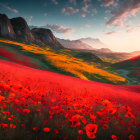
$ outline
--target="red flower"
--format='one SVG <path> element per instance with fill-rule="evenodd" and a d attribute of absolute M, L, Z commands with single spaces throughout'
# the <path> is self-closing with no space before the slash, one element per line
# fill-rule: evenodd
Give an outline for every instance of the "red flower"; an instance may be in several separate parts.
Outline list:
<path fill-rule="evenodd" d="M 58 134 L 60 132 L 56 129 L 54 129 L 55 134 Z"/>
<path fill-rule="evenodd" d="M 135 136 L 134 138 L 134 135 L 129 135 L 129 140 L 134 140 Z"/>
<path fill-rule="evenodd" d="M 71 127 L 79 127 L 80 125 L 80 120 L 79 122 L 80 115 L 76 115 L 72 116 L 70 121 L 71 123 Z"/>
<path fill-rule="evenodd" d="M 23 113 L 26 114 L 30 113 L 30 110 L 28 109 L 23 109 Z"/>
<path fill-rule="evenodd" d="M 126 111 L 131 111 L 131 109 L 128 105 L 125 105 L 121 107 Z"/>
<path fill-rule="evenodd" d="M 47 127 L 42 129 L 44 130 L 43 131 L 47 133 L 51 130 Z"/>
<path fill-rule="evenodd" d="M 95 138 L 95 134 L 97 131 L 98 126 L 95 124 L 87 124 L 84 129 L 86 130 L 86 133 L 88 137 L 94 139 Z"/>
<path fill-rule="evenodd" d="M 103 124 L 103 128 L 104 130 L 108 128 L 109 128 L 107 124 Z"/>
<path fill-rule="evenodd" d="M 77 138 L 78 140 L 82 140 L 82 136 L 78 136 Z"/>
<path fill-rule="evenodd" d="M 101 103 L 106 107 L 112 107 L 112 105 L 110 101 L 106 100 L 105 100 Z"/>
<path fill-rule="evenodd" d="M 78 130 L 78 134 L 83 134 L 83 130 Z"/>
<path fill-rule="evenodd" d="M 11 129 L 12 128 L 16 128 L 17 127 L 13 124 L 10 124 Z"/>
<path fill-rule="evenodd" d="M 125 117 L 130 118 L 135 118 L 133 114 L 131 112 L 127 112 L 127 115 L 126 113 Z"/>
<path fill-rule="evenodd" d="M 22 127 L 25 127 L 25 124 L 21 124 Z"/>
<path fill-rule="evenodd" d="M 12 118 L 8 118 L 9 121 L 12 121 Z"/>
<path fill-rule="evenodd" d="M 2 126 L 5 130 L 8 126 L 8 124 L 0 124 L 0 126 Z"/>
<path fill-rule="evenodd" d="M 108 111 L 110 114 L 114 114 L 116 111 L 117 110 L 113 108 L 109 108 L 111 109 L 108 109 Z"/>
<path fill-rule="evenodd" d="M 33 130 L 33 131 L 37 131 L 38 129 L 38 127 L 34 127 Z"/>
<path fill-rule="evenodd" d="M 113 140 L 117 140 L 117 137 L 114 135 L 111 136 Z"/>
<path fill-rule="evenodd" d="M 0 102 L 4 101 L 5 99 L 5 97 L 0 95 Z"/>

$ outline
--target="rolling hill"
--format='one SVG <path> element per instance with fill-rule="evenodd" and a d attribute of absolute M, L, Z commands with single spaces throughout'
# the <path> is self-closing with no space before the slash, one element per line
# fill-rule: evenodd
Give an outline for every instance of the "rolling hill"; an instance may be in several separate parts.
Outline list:
<path fill-rule="evenodd" d="M 90 58 L 86 59 L 86 57 L 88 58 L 88 53 L 73 52 L 73 51 L 62 49 L 56 50 L 46 47 L 46 48 L 35 45 L 29 45 L 13 41 L 5 40 L 0 40 L 0 45 L 1 50 L 6 51 L 8 51 L 7 54 L 11 52 L 12 53 L 13 53 L 10 58 L 9 57 L 9 55 L 2 55 L 3 53 L 1 55 L 3 59 L 9 59 L 15 62 L 20 62 L 22 61 L 18 61 L 22 59 L 23 55 L 29 57 L 30 62 L 33 63 L 35 68 L 45 69 L 60 73 L 61 73 L 77 77 L 82 79 L 89 80 L 93 80 L 111 83 L 118 84 L 125 83 L 126 79 L 122 77 L 119 76 L 119 74 L 113 72 L 113 71 L 105 69 L 106 70 L 103 69 L 101 61 L 98 57 L 96 57 L 91 54 Z M 91 59 L 92 57 L 92 62 L 87 62 L 87 60 Z M 16 57 L 17 55 L 17 54 L 22 56 L 21 57 Z M 14 56 L 16 59 L 17 60 L 15 60 Z M 11 58 L 13 56 L 12 60 Z M 27 60 L 26 63 L 27 65 Z"/>

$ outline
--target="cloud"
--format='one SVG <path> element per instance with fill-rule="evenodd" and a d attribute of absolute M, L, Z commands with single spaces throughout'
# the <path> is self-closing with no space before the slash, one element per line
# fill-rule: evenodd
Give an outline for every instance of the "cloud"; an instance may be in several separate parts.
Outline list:
<path fill-rule="evenodd" d="M 140 24 L 136 26 L 138 27 L 136 28 L 140 28 Z"/>
<path fill-rule="evenodd" d="M 0 7 L 1 6 L 6 9 L 12 12 L 17 14 L 19 12 L 17 11 L 19 10 L 13 9 L 10 7 L 2 3 L 0 3 Z"/>
<path fill-rule="evenodd" d="M 94 8 L 93 7 L 92 12 L 96 14 L 98 12 L 96 8 Z"/>
<path fill-rule="evenodd" d="M 85 4 L 83 8 L 82 6 L 82 10 L 85 12 L 89 13 L 88 9 L 89 5 Z"/>
<path fill-rule="evenodd" d="M 120 27 L 118 26 L 123 26 L 124 22 L 130 17 L 132 16 L 136 16 L 136 13 L 139 12 L 140 12 L 140 0 L 125 0 L 125 1 L 118 6 L 118 7 L 111 11 L 112 17 L 105 23 L 108 25 L 114 25 Z"/>
<path fill-rule="evenodd" d="M 116 2 L 113 0 L 98 0 L 102 2 L 101 6 L 104 7 L 108 7 L 112 5 L 115 6 L 117 6 L 117 2 Z"/>
<path fill-rule="evenodd" d="M 69 2 L 76 6 L 77 5 L 77 1 L 75 0 L 69 0 Z"/>
<path fill-rule="evenodd" d="M 52 1 L 55 5 L 59 5 L 58 4 L 57 0 L 52 0 Z"/>
<path fill-rule="evenodd" d="M 90 28 L 91 26 L 92 25 L 86 24 L 85 23 L 85 27 Z"/>
<path fill-rule="evenodd" d="M 106 10 L 105 12 L 106 14 L 110 14 L 112 12 L 110 10 Z"/>
<path fill-rule="evenodd" d="M 70 28 L 65 27 L 55 24 L 46 24 L 46 25 L 42 27 L 47 28 L 48 28 L 54 31 L 55 32 L 65 34 L 69 34 L 73 32 L 74 32 L 74 30 Z"/>
<path fill-rule="evenodd" d="M 81 17 L 85 18 L 86 16 L 86 14 L 82 12 L 80 14 Z"/>
<path fill-rule="evenodd" d="M 106 35 L 111 35 L 116 33 L 116 31 L 113 31 L 104 33 Z"/>
<path fill-rule="evenodd" d="M 125 31 L 128 33 L 130 33 L 134 31 L 134 29 L 132 28 L 130 28 Z"/>
<path fill-rule="evenodd" d="M 66 14 L 64 15 L 69 15 L 72 14 L 80 12 L 79 11 L 79 9 L 73 9 L 72 7 L 68 7 L 66 8 L 62 8 L 61 12 L 64 13 Z"/>
<path fill-rule="evenodd" d="M 30 24 L 33 17 L 34 16 L 29 16 L 28 21 L 29 25 Z"/>

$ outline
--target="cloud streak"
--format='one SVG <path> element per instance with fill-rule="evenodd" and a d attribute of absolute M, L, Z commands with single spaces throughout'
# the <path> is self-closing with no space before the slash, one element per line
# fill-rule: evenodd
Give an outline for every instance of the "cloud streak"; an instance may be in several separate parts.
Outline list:
<path fill-rule="evenodd" d="M 124 22 L 130 17 L 132 16 L 136 16 L 136 13 L 140 12 L 140 0 L 126 0 L 115 9 L 111 11 L 112 17 L 105 23 L 108 25 L 112 25 L 119 26 L 117 27 L 123 26 Z"/>
<path fill-rule="evenodd" d="M 79 11 L 79 9 L 75 9 L 71 7 L 66 7 L 68 8 L 64 8 L 60 11 L 66 15 L 75 14 L 73 13 L 78 13 Z"/>
<path fill-rule="evenodd" d="M 0 3 L 0 6 L 12 12 L 17 14 L 18 12 L 18 10 L 14 9 L 13 9 L 10 7 L 2 3 Z"/>
<path fill-rule="evenodd" d="M 106 35 L 111 35 L 116 33 L 116 31 L 113 31 L 104 33 Z"/>
<path fill-rule="evenodd" d="M 48 28 L 54 31 L 55 32 L 65 34 L 69 34 L 73 32 L 74 32 L 74 30 L 70 28 L 65 27 L 55 24 L 46 24 L 46 25 L 42 27 L 47 28 Z"/>
<path fill-rule="evenodd" d="M 100 5 L 103 7 L 108 7 L 112 5 L 115 6 L 118 4 L 113 0 L 98 0 L 103 3 Z"/>

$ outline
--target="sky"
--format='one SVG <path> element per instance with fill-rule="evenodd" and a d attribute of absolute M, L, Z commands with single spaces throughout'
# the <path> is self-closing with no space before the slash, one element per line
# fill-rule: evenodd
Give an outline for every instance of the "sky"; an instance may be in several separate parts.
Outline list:
<path fill-rule="evenodd" d="M 139 36 L 140 38 L 140 0 L 0 0 L 0 13 L 4 13 L 10 18 L 17 17 L 21 16 L 26 19 L 27 23 L 32 26 L 44 27 L 51 29 L 56 37 L 66 39 L 75 40 L 81 38 L 88 38 L 86 37 L 98 38 L 112 50 L 115 51 L 121 51 L 125 52 L 140 51 L 140 41 Z"/>

